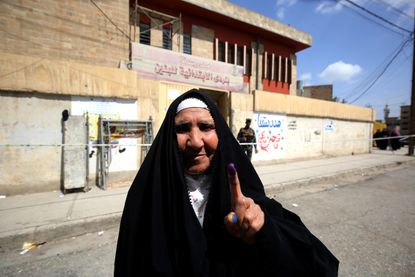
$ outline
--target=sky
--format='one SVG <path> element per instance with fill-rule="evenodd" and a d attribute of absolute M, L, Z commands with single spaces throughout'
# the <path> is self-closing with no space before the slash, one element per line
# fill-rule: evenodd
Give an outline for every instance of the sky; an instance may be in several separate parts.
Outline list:
<path fill-rule="evenodd" d="M 376 110 L 376 119 L 383 119 L 386 103 L 390 110 L 389 117 L 400 117 L 400 105 L 411 105 L 411 95 L 413 42 L 411 35 L 414 29 L 414 18 L 415 0 L 262 0 L 228 0 L 232 3 L 291 26 L 312 36 L 312 46 L 297 53 L 297 80 L 302 80 L 304 85 L 318 85 L 333 84 L 333 96 L 350 104 L 362 106 L 370 106 Z"/>

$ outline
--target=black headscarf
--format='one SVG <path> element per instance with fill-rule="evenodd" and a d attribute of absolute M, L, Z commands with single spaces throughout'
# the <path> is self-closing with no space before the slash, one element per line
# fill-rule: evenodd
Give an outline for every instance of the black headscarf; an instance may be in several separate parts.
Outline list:
<path fill-rule="evenodd" d="M 338 261 L 320 241 L 311 234 L 296 215 L 286 210 L 276 201 L 266 197 L 263 186 L 254 168 L 237 142 L 215 104 L 207 95 L 194 89 L 180 96 L 171 104 L 161 127 L 128 193 L 121 222 L 115 261 L 115 276 L 244 276 L 254 274 L 250 276 L 337 276 Z M 192 97 L 197 98 L 206 103 L 214 120 L 219 141 L 218 146 L 209 171 L 213 176 L 202 228 L 191 206 L 185 181 L 183 163 L 178 148 L 175 129 L 175 119 L 177 106 L 183 100 Z M 231 236 L 224 227 L 224 217 L 231 211 L 230 194 L 226 166 L 233 162 L 236 166 L 243 194 L 253 199 L 264 210 L 265 220 L 263 228 L 257 233 L 255 245 L 249 246 L 240 240 Z"/>

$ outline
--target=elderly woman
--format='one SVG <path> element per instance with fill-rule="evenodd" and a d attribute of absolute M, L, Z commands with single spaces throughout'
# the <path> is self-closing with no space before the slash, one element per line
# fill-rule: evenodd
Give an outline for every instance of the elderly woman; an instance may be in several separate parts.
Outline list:
<path fill-rule="evenodd" d="M 213 102 L 204 94 L 196 90 L 191 90 L 178 98 L 172 103 L 154 142 L 129 191 L 122 217 L 115 261 L 115 276 L 333 276 L 337 276 L 338 261 L 322 243 L 308 231 L 297 215 L 285 209 L 276 201 L 266 197 L 263 186 L 251 163 L 242 150 Z"/>

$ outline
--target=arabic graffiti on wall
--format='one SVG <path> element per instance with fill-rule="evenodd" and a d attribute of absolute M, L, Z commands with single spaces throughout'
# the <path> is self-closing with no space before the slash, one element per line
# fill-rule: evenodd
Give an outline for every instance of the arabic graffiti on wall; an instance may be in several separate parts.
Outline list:
<path fill-rule="evenodd" d="M 254 156 L 256 160 L 266 160 L 275 159 L 284 156 L 285 152 L 285 137 L 284 137 L 287 124 L 287 119 L 285 115 L 266 114 L 262 113 L 254 114 L 254 129 L 256 133 L 256 137 L 258 145 L 258 154 Z"/>
<path fill-rule="evenodd" d="M 137 43 L 132 43 L 132 69 L 137 72 L 140 76 L 153 79 L 173 81 L 197 85 L 207 87 L 236 91 L 243 91 L 243 67 L 215 61 L 199 57 L 171 51 Z"/>

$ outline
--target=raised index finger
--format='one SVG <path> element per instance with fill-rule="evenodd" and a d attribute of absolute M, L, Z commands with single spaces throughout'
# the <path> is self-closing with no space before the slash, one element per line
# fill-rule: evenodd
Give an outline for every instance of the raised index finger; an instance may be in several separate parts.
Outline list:
<path fill-rule="evenodd" d="M 227 168 L 228 170 L 228 176 L 230 189 L 231 197 L 231 201 L 232 205 L 234 205 L 240 200 L 244 197 L 242 193 L 238 176 L 235 165 L 233 163 L 229 163 Z"/>

